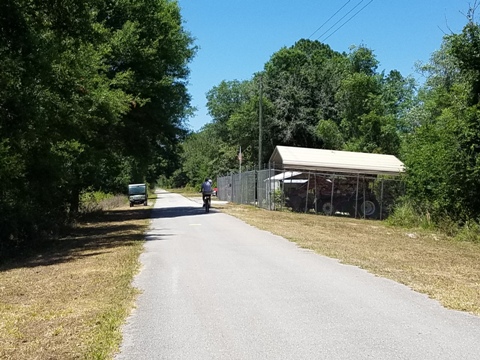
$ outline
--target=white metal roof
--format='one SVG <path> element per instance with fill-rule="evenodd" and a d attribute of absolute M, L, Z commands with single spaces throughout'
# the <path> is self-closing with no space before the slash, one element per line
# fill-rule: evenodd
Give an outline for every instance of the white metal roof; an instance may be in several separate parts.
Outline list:
<path fill-rule="evenodd" d="M 277 181 L 290 179 L 301 174 L 301 172 L 289 171 L 285 171 L 287 172 L 282 172 L 265 180 L 266 181 L 270 180 L 273 181 L 277 180 Z"/>
<path fill-rule="evenodd" d="M 363 153 L 343 151 L 308 148 L 281 146 L 277 146 L 272 154 L 269 161 L 280 168 L 287 169 L 317 171 L 321 171 L 362 174 L 375 174 L 398 175 L 404 171 L 404 165 L 399 159 L 392 155 Z"/>

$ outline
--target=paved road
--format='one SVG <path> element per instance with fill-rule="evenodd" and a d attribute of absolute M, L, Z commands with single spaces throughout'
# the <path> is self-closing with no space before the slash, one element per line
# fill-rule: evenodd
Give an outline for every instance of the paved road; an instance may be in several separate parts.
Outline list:
<path fill-rule="evenodd" d="M 446 359 L 480 359 L 480 318 L 442 308 L 438 303 L 397 283 L 374 276 L 358 268 L 340 264 L 336 261 L 299 248 L 282 238 L 254 228 L 233 217 L 216 212 L 204 214 L 201 205 L 178 195 L 161 191 L 158 196 L 144 254 L 140 257 L 144 267 L 135 280 L 135 285 L 143 291 L 132 314 L 124 328 L 124 341 L 117 359 L 385 359 L 431 360 Z"/>

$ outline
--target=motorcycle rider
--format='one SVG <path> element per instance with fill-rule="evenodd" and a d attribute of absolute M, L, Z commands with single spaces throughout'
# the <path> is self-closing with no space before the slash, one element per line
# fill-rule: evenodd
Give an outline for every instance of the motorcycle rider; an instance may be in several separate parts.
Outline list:
<path fill-rule="evenodd" d="M 204 182 L 203 184 L 202 182 L 201 190 L 202 194 L 203 206 L 205 206 L 205 200 L 206 196 L 211 196 L 212 192 L 212 181 L 208 178 L 206 178 Z"/>

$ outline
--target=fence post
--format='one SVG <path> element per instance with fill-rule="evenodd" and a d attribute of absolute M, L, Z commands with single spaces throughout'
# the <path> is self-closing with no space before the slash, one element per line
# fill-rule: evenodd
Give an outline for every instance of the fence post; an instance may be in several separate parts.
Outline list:
<path fill-rule="evenodd" d="M 272 170 L 270 162 L 269 164 L 269 168 L 268 181 L 266 190 L 266 194 L 268 197 L 268 205 L 269 209 L 267 210 L 271 211 L 272 209 L 272 197 L 271 188 L 271 184 Z"/>
<path fill-rule="evenodd" d="M 231 201 L 233 203 L 235 203 L 234 198 L 234 187 L 233 176 L 233 172 L 231 172 L 231 180 L 230 184 L 232 185 L 230 185 Z"/>
<path fill-rule="evenodd" d="M 259 174 L 257 170 L 254 169 L 254 203 L 256 207 L 260 207 L 259 206 L 258 202 L 259 204 L 258 187 L 258 178 Z"/>

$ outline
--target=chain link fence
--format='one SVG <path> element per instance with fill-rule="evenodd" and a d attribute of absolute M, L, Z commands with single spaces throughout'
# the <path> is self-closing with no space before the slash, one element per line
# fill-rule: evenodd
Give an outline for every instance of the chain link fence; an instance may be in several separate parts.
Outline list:
<path fill-rule="evenodd" d="M 217 178 L 218 191 L 217 195 L 220 200 L 241 204 L 250 204 L 269 210 L 281 210 L 285 208 L 295 212 L 308 212 L 320 214 L 346 216 L 362 218 L 385 219 L 391 211 L 397 198 L 404 194 L 404 184 L 394 177 L 353 174 L 345 174 L 310 172 L 290 170 L 266 169 L 258 171 L 247 171 Z"/>
<path fill-rule="evenodd" d="M 253 170 L 240 173 L 232 174 L 228 176 L 220 177 L 217 180 L 217 197 L 221 200 L 241 204 L 245 204 L 256 205 L 256 177 L 257 171 Z"/>

